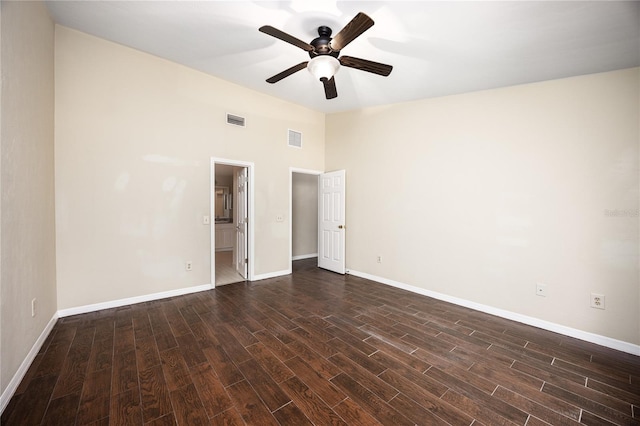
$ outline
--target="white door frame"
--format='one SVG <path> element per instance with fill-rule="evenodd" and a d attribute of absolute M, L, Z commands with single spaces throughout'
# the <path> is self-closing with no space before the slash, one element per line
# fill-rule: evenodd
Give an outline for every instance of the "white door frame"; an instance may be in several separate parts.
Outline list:
<path fill-rule="evenodd" d="M 248 226 L 248 271 L 247 280 L 252 282 L 254 275 L 255 254 L 254 231 L 255 222 L 254 217 L 254 163 L 250 162 L 236 160 L 211 157 L 210 162 L 210 226 L 211 278 L 211 284 L 215 289 L 215 192 L 215 164 L 222 164 L 231 166 L 247 168 L 248 180 L 248 204 L 247 208 Z"/>
<path fill-rule="evenodd" d="M 292 246 L 293 242 L 293 234 L 292 236 L 293 229 L 292 218 L 293 210 L 292 204 L 293 202 L 293 173 L 298 173 L 303 174 L 314 175 L 319 176 L 325 172 L 314 170 L 291 167 L 289 169 L 289 268 L 288 273 L 291 274 L 292 272 L 293 254 L 293 250 Z"/>

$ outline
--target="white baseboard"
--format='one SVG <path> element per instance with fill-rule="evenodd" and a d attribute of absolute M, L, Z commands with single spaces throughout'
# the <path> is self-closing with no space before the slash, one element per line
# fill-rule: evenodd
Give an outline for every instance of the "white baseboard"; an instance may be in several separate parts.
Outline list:
<path fill-rule="evenodd" d="M 474 302 L 421 288 L 359 271 L 349 270 L 349 274 L 374 281 L 419 294 L 497 316 L 557 333 L 628 353 L 640 356 L 640 346 L 627 342 L 569 327 L 532 317 Z"/>
<path fill-rule="evenodd" d="M 50 333 L 59 317 L 57 312 L 53 316 L 47 324 L 23 361 L 6 388 L 0 397 L 0 415 L 2 413 L 10 401 L 33 361 L 37 355 L 46 339 Z"/>
<path fill-rule="evenodd" d="M 138 296 L 111 301 L 64 309 L 58 311 L 58 316 L 62 318 L 68 316 L 92 312 L 100 310 L 114 308 L 139 303 L 167 298 L 203 291 L 210 290 L 214 288 L 211 284 L 207 284 L 203 285 L 190 287 Z"/>
<path fill-rule="evenodd" d="M 312 254 L 300 255 L 294 256 L 292 257 L 292 261 L 301 260 L 306 259 L 319 257 L 318 256 L 317 252 Z"/>
<path fill-rule="evenodd" d="M 251 281 L 256 281 L 261 280 L 278 277 L 291 274 L 291 271 L 287 269 L 288 270 L 284 270 L 267 273 L 263 274 L 255 275 Z"/>

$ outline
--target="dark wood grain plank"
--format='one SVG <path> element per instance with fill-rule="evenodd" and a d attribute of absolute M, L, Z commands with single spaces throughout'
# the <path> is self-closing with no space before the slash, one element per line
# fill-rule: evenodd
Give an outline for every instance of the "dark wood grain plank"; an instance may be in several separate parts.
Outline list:
<path fill-rule="evenodd" d="M 487 425 L 509 425 L 511 426 L 515 423 L 495 412 L 491 407 L 486 407 L 483 403 L 479 403 L 472 399 L 453 390 L 449 390 L 443 395 L 442 400 L 447 403 L 453 406 L 470 416 Z M 516 424 L 524 425 L 526 420 Z"/>
<path fill-rule="evenodd" d="M 140 398 L 138 389 L 132 389 L 112 396 L 110 405 L 109 424 L 112 425 L 143 425 L 142 412 L 140 405 Z"/>
<path fill-rule="evenodd" d="M 235 408 L 231 408 L 223 412 L 210 419 L 212 426 L 244 426 L 245 422 Z"/>
<path fill-rule="evenodd" d="M 167 350 L 178 347 L 178 344 L 172 332 L 170 331 L 166 332 L 154 333 L 154 336 L 159 353 Z"/>
<path fill-rule="evenodd" d="M 278 423 L 269 410 L 254 391 L 247 381 L 243 380 L 228 387 L 227 390 L 233 402 L 235 407 L 243 419 L 247 424 L 262 425 L 278 425 Z"/>
<path fill-rule="evenodd" d="M 210 364 L 206 363 L 194 366 L 190 370 L 192 380 L 204 405 L 207 415 L 211 418 L 225 411 L 233 406 L 233 405 L 222 383 L 215 372 L 213 368 Z"/>
<path fill-rule="evenodd" d="M 113 334 L 112 336 L 99 340 L 94 339 L 94 340 L 88 362 L 87 371 L 89 373 L 105 369 L 111 369 L 113 364 L 113 354 L 114 350 L 113 339 Z"/>
<path fill-rule="evenodd" d="M 315 370 L 319 374 L 327 380 L 340 373 L 340 370 L 335 365 L 300 341 L 296 340 L 290 342 L 288 346 L 296 355 Z M 293 360 L 293 358 L 284 363 L 287 365 Z M 334 353 L 338 353 L 337 349 Z"/>
<path fill-rule="evenodd" d="M 172 391 L 182 388 L 192 383 L 188 368 L 181 353 L 178 348 L 174 348 L 161 352 L 160 354 L 165 381 L 169 390 Z"/>
<path fill-rule="evenodd" d="M 624 413 L 615 409 L 602 404 L 598 402 L 580 395 L 578 395 L 570 391 L 548 383 L 545 383 L 541 391 L 561 399 L 569 401 L 573 401 L 574 404 L 581 407 L 585 407 L 586 410 L 600 417 L 617 424 L 625 425 L 640 424 L 640 420 L 635 420 L 631 417 L 631 413 Z M 629 404 L 629 411 L 631 411 L 631 407 Z"/>
<path fill-rule="evenodd" d="M 208 417 L 203 405 L 193 384 L 189 384 L 189 385 L 171 392 L 171 399 L 174 409 L 174 414 L 179 425 L 202 426 L 209 424 Z"/>
<path fill-rule="evenodd" d="M 443 419 L 438 417 L 431 411 L 425 408 L 424 404 L 418 403 L 402 394 L 399 394 L 389 402 L 389 405 L 394 408 L 416 424 L 441 425 L 449 425 L 449 423 Z M 468 424 L 466 423 L 458 423 L 461 424 Z"/>
<path fill-rule="evenodd" d="M 37 370 L 33 377 L 40 377 L 53 374 L 58 375 L 62 369 L 71 343 L 71 341 L 67 342 L 53 343 L 49 346 L 48 350 L 44 353 Z"/>
<path fill-rule="evenodd" d="M 102 369 L 88 374 L 83 387 L 76 420 L 80 424 L 89 424 L 109 416 L 111 392 L 111 381 L 112 373 L 110 369 Z"/>
<path fill-rule="evenodd" d="M 354 426 L 368 426 L 379 425 L 382 423 L 379 422 L 356 403 L 351 400 L 352 399 L 347 398 L 332 408 L 347 424 Z"/>
<path fill-rule="evenodd" d="M 415 424 L 392 407 L 377 397 L 371 392 L 344 373 L 342 373 L 331 379 L 331 382 L 369 413 L 383 424 L 404 425 L 409 425 L 414 426 Z"/>
<path fill-rule="evenodd" d="M 143 419 L 145 423 L 158 418 L 165 416 L 173 411 L 169 394 L 169 390 L 165 382 L 162 367 L 159 365 L 155 365 L 139 372 L 140 393 L 142 413 Z"/>
<path fill-rule="evenodd" d="M 570 418 L 550 409 L 527 398 L 509 390 L 501 386 L 495 391 L 494 396 L 508 403 L 513 406 L 521 409 L 521 410 L 534 416 L 541 420 L 553 425 L 569 425 L 578 426 L 578 422 Z"/>
<path fill-rule="evenodd" d="M 178 342 L 178 346 L 188 367 L 207 362 L 207 359 L 202 350 L 195 337 L 192 333 L 187 333 L 176 337 L 176 341 Z"/>
<path fill-rule="evenodd" d="M 172 301 L 168 301 L 167 303 L 163 304 L 162 308 L 170 328 L 174 336 L 180 336 L 189 333 L 190 329 L 179 310 Z"/>
<path fill-rule="evenodd" d="M 137 367 L 140 370 L 145 370 L 157 365 L 161 364 L 159 352 L 156 343 L 156 341 L 153 335 L 144 335 L 141 337 L 136 336 L 135 343 L 135 347 Z"/>
<path fill-rule="evenodd" d="M 346 425 L 346 423 L 317 395 L 297 377 L 293 377 L 282 383 L 283 388 L 300 409 L 306 416 L 310 420 L 315 424 L 332 425 Z"/>
<path fill-rule="evenodd" d="M 41 351 L 43 352 L 38 353 L 29 367 L 22 380 L 16 389 L 14 393 L 14 398 L 22 394 L 26 389 L 30 382 L 35 376 L 38 369 L 39 365 L 42 360 L 44 356 L 45 351 Z"/>
<path fill-rule="evenodd" d="M 133 328 L 133 324 L 130 324 L 119 327 L 116 327 L 114 333 L 114 351 L 117 353 L 121 353 L 135 350 L 135 340 Z"/>
<path fill-rule="evenodd" d="M 259 342 L 246 348 L 260 365 L 271 377 L 277 384 L 294 376 L 294 373 L 283 363 L 265 346 L 260 342 Z"/>
<path fill-rule="evenodd" d="M 164 416 L 153 420 L 147 423 L 145 423 L 145 426 L 176 426 L 177 424 L 175 417 L 173 413 L 170 413 Z"/>
<path fill-rule="evenodd" d="M 268 408 L 272 412 L 283 406 L 291 401 L 289 397 L 268 374 L 259 364 L 256 360 L 251 359 L 238 365 L 244 376 Z"/>
<path fill-rule="evenodd" d="M 276 419 L 281 425 L 307 425 L 312 426 L 314 425 L 293 402 L 288 404 L 273 412 L 273 415 Z"/>
<path fill-rule="evenodd" d="M 54 426 L 74 424 L 80 400 L 80 393 L 73 393 L 51 400 L 43 418 L 41 425 L 49 425 Z"/>
<path fill-rule="evenodd" d="M 340 353 L 333 356 L 328 360 L 332 362 L 345 373 L 358 382 L 384 401 L 388 402 L 398 394 L 398 390 L 388 383 L 350 359 L 341 353 Z"/>
<path fill-rule="evenodd" d="M 262 330 L 254 334 L 258 339 L 262 343 L 278 357 L 283 362 L 288 360 L 294 357 L 295 355 L 287 346 L 284 342 L 275 337 L 271 332 L 266 330 Z"/>
<path fill-rule="evenodd" d="M 346 398 L 346 394 L 332 384 L 317 371 L 299 357 L 295 357 L 285 363 L 296 375 L 304 383 L 326 402 L 329 406 L 333 406 L 337 404 L 341 401 Z"/>
<path fill-rule="evenodd" d="M 46 410 L 58 376 L 54 374 L 38 377 L 33 378 L 25 391 L 20 397 L 20 402 L 17 406 L 13 408 L 12 413 L 6 422 L 7 425 L 36 425 L 40 424 Z"/>
<path fill-rule="evenodd" d="M 229 386 L 242 380 L 244 380 L 244 377 L 240 371 L 220 344 L 202 350 L 214 369 L 217 375 L 224 386 Z"/>
<path fill-rule="evenodd" d="M 111 391 L 112 395 L 123 393 L 131 389 L 137 389 L 138 385 L 138 380 L 136 362 L 136 355 L 135 350 L 130 350 L 126 352 L 115 352 L 113 369 Z"/>

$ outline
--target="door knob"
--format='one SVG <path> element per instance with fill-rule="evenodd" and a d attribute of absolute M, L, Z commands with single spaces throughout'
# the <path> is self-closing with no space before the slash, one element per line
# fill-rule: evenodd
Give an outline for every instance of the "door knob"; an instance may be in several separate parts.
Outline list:
<path fill-rule="evenodd" d="M 340 225 L 337 227 L 340 229 L 346 229 L 346 226 Z"/>

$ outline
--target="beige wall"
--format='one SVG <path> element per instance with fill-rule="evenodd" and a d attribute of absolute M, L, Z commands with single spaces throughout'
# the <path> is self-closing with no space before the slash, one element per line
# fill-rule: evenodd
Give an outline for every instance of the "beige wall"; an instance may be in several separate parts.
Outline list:
<path fill-rule="evenodd" d="M 210 283 L 210 246 L 209 227 L 202 224 L 202 216 L 209 213 L 210 157 L 255 162 L 255 274 L 265 274 L 289 270 L 289 218 L 276 223 L 276 216 L 289 211 L 289 167 L 324 169 L 324 115 L 235 85 L 162 59 L 63 27 L 56 26 L 56 220 L 58 268 L 58 305 L 62 309 Z M 297 149 L 287 147 L 287 128 L 296 128 L 305 133 L 305 148 Z M 227 112 L 246 117 L 246 129 L 227 125 L 224 118 Z M 185 272 L 184 263 L 193 260 L 193 271 Z"/>
<path fill-rule="evenodd" d="M 639 69 L 618 71 L 328 115 L 326 133 L 326 169 L 347 169 L 347 269 L 378 276 L 428 290 L 640 345 L 640 287 L 638 279 L 638 234 Z M 589 308 L 590 292 L 606 294 L 606 311 Z M 547 284 L 549 297 L 535 296 L 536 282 Z M 606 210 L 623 212 L 623 217 L 606 216 Z M 382 263 L 376 264 L 377 255 L 382 256 Z"/>
<path fill-rule="evenodd" d="M 317 254 L 318 245 L 318 176 L 309 174 L 299 173 L 292 173 L 292 257 Z"/>
<path fill-rule="evenodd" d="M 43 4 L 39 2 L 3 2 L 1 6 L 1 69 L 2 73 L 0 147 L 1 159 L 1 198 L 0 327 L 1 344 L 0 355 L 0 383 L 2 394 L 56 311 L 54 200 L 54 142 L 53 135 L 54 105 L 54 27 Z M 36 317 L 31 317 L 31 301 L 37 298 Z"/>

